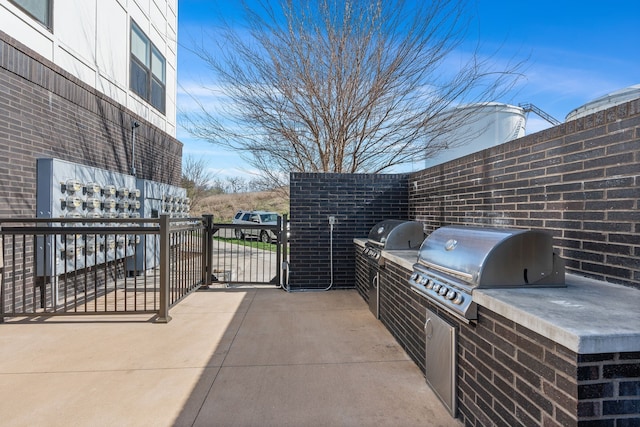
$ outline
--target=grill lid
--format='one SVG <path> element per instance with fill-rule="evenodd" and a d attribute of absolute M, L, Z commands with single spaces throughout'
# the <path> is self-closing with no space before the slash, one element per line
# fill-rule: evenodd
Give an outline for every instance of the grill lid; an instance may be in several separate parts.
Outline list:
<path fill-rule="evenodd" d="M 368 242 L 387 250 L 395 250 L 414 249 L 419 248 L 424 239 L 423 225 L 420 222 L 389 219 L 379 222 L 369 231 L 368 238 Z"/>
<path fill-rule="evenodd" d="M 432 269 L 455 277 L 465 282 L 473 288 L 532 286 L 564 286 L 564 266 L 562 261 L 553 251 L 552 237 L 544 231 L 512 229 L 486 228 L 463 226 L 445 226 L 434 231 L 424 240 L 418 255 L 418 263 Z"/>

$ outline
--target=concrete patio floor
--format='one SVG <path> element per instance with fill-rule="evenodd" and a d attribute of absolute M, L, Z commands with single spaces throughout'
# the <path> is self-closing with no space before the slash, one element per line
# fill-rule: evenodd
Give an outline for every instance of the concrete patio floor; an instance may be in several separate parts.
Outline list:
<path fill-rule="evenodd" d="M 171 310 L 172 321 L 167 324 L 154 324 L 147 316 L 89 317 L 53 317 L 37 319 L 7 319 L 0 327 L 0 423 L 4 426 L 379 426 L 459 426 L 425 383 L 423 375 L 380 322 L 375 319 L 355 290 L 289 294 L 276 289 L 213 289 L 194 293 Z"/>

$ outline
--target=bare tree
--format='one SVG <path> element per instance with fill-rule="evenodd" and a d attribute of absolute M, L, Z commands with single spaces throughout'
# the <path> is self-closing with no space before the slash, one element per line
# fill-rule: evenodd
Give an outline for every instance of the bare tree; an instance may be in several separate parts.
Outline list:
<path fill-rule="evenodd" d="M 207 169 L 207 163 L 204 158 L 196 158 L 193 156 L 187 156 L 183 159 L 182 176 L 182 186 L 187 190 L 187 195 L 190 199 L 192 209 L 197 208 L 202 200 L 206 195 L 211 186 L 211 182 L 215 175 Z"/>
<path fill-rule="evenodd" d="M 473 109 L 465 109 L 465 115 L 445 113 L 455 106 L 496 100 L 510 91 L 520 76 L 521 63 L 506 64 L 504 70 L 494 70 L 491 56 L 481 57 L 477 44 L 471 52 L 461 53 L 469 23 L 463 0 L 406 1 L 402 0 L 319 0 L 315 1 L 261 0 L 250 4 L 243 2 L 246 29 L 226 25 L 216 42 L 209 40 L 192 48 L 216 73 L 218 88 L 229 101 L 222 111 L 203 107 L 201 112 L 183 117 L 193 135 L 236 150 L 276 182 L 287 172 L 382 172 L 393 166 L 426 158 L 457 143 L 441 137 L 470 119 Z"/>

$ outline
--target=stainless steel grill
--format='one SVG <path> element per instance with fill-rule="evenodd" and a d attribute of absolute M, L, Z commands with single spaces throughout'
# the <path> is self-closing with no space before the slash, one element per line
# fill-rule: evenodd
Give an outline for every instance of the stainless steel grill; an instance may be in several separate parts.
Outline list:
<path fill-rule="evenodd" d="M 536 287 L 552 287 L 565 286 L 564 273 L 564 262 L 553 250 L 552 237 L 546 232 L 535 230 L 484 228 L 465 226 L 445 226 L 434 231 L 424 241 L 419 250 L 418 258 L 409 281 L 412 289 L 466 322 L 477 320 L 477 309 L 473 299 L 473 290 L 481 288 Z"/>
<path fill-rule="evenodd" d="M 384 263 L 381 255 L 382 250 L 397 250 L 418 249 L 425 238 L 422 223 L 415 221 L 407 221 L 390 219 L 378 223 L 369 231 L 368 238 L 363 253 L 366 257 L 377 262 L 380 266 Z"/>
<path fill-rule="evenodd" d="M 370 231 L 368 235 L 368 239 L 362 252 L 369 261 L 368 276 L 368 300 L 370 309 L 377 319 L 379 317 L 379 270 L 385 267 L 384 259 L 382 256 L 382 250 L 400 250 L 413 249 L 417 250 L 424 239 L 423 226 L 421 222 L 397 220 L 386 220 L 376 224 Z"/>

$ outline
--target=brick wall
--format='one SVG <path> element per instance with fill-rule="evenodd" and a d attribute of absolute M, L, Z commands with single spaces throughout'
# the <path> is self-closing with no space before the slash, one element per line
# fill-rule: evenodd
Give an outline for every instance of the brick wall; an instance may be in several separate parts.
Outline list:
<path fill-rule="evenodd" d="M 579 355 L 534 332 L 483 307 L 478 307 L 478 322 L 470 325 L 461 322 L 436 307 L 425 298 L 411 291 L 407 283 L 410 271 L 387 261 L 386 268 L 380 272 L 380 319 L 421 370 L 425 372 L 425 324 L 427 307 L 457 327 L 458 341 L 457 349 L 458 417 L 466 426 L 502 425 L 507 426 L 631 426 L 640 424 L 640 353 L 627 353 Z M 357 265 L 362 266 L 367 262 L 356 249 Z"/>
<path fill-rule="evenodd" d="M 554 234 L 554 245 L 560 249 L 560 254 L 567 262 L 567 269 L 587 277 L 640 288 L 640 100 L 635 100 L 496 147 L 412 174 L 409 180 L 410 218 L 424 222 L 429 230 L 450 224 L 472 224 L 544 229 Z"/>
<path fill-rule="evenodd" d="M 426 302 L 408 287 L 407 280 L 411 272 L 388 261 L 385 268 L 380 274 L 380 296 L 379 300 L 380 308 L 380 319 L 391 332 L 407 353 L 423 372 L 425 372 L 425 338 L 424 327 L 426 319 L 425 306 L 434 312 L 442 314 L 439 308 Z"/>
<path fill-rule="evenodd" d="M 369 280 L 368 276 L 370 267 L 365 257 L 357 253 L 362 251 L 361 247 L 355 244 L 355 251 L 357 255 L 355 258 L 355 279 L 356 289 L 361 297 L 368 303 L 369 301 L 369 297 L 368 293 L 369 287 Z"/>
<path fill-rule="evenodd" d="M 407 174 L 349 174 L 293 173 L 290 178 L 290 262 L 291 268 L 289 280 L 292 288 L 326 288 L 330 283 L 330 227 L 328 221 L 328 216 L 335 216 L 336 220 L 333 233 L 334 287 L 355 287 L 355 261 L 353 247 L 353 239 L 357 237 L 366 237 L 369 231 L 377 222 L 390 218 L 407 219 L 408 207 Z"/>
<path fill-rule="evenodd" d="M 35 217 L 36 183 L 36 158 L 56 158 L 128 174 L 131 169 L 131 124 L 134 119 L 142 123 L 136 132 L 136 169 L 138 177 L 176 185 L 180 184 L 182 144 L 114 101 L 80 81 L 0 31 L 0 183 L 0 216 L 18 216 Z"/>
<path fill-rule="evenodd" d="M 613 353 L 578 356 L 578 413 L 584 425 L 625 426 L 640 426 L 640 352 L 634 353 Z"/>
<path fill-rule="evenodd" d="M 458 390 L 462 391 L 460 399 L 460 415 L 467 424 L 481 426 L 488 425 L 487 420 L 500 420 L 499 424 L 529 426 L 533 425 L 560 426 L 577 425 L 577 354 L 534 332 L 479 306 L 477 325 L 459 325 L 459 349 Z"/>

